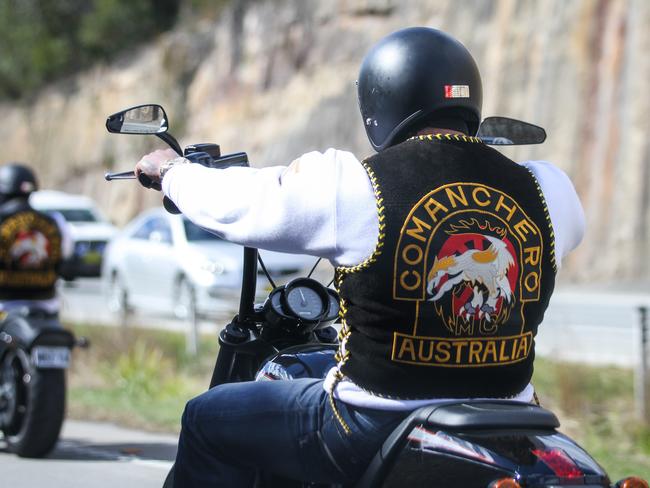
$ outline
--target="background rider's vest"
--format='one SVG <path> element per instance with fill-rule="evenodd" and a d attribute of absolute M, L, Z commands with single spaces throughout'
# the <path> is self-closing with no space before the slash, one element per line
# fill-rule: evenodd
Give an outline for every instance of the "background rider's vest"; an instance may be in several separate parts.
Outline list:
<path fill-rule="evenodd" d="M 31 208 L 24 199 L 10 200 L 0 207 L 0 301 L 11 300 L 40 300 L 54 297 L 57 272 L 61 258 L 61 233 L 55 221 L 50 217 Z"/>
<path fill-rule="evenodd" d="M 415 138 L 376 154 L 364 162 L 376 192 L 380 225 L 380 239 L 373 255 L 358 267 L 337 268 L 337 283 L 343 302 L 344 324 L 340 336 L 343 340 L 338 357 L 341 371 L 359 386 L 378 395 L 408 399 L 442 397 L 509 397 L 523 390 L 533 375 L 534 338 L 553 290 L 556 270 L 553 233 L 546 205 L 537 181 L 528 170 L 471 137 L 434 135 Z"/>

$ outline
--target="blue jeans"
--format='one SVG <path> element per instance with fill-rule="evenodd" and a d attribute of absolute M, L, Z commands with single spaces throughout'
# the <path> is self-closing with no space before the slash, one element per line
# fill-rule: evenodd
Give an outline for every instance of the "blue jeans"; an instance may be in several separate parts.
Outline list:
<path fill-rule="evenodd" d="M 327 393 L 323 390 L 323 381 L 315 379 L 300 379 L 289 381 L 249 382 L 219 385 L 187 403 L 182 420 L 182 426 L 175 468 L 174 486 L 183 488 L 252 487 L 257 469 L 292 479 L 325 483 L 350 483 L 359 478 L 385 439 L 409 412 L 394 412 L 360 408 L 337 402 L 338 409 L 352 432 L 347 435 L 334 416 Z"/>

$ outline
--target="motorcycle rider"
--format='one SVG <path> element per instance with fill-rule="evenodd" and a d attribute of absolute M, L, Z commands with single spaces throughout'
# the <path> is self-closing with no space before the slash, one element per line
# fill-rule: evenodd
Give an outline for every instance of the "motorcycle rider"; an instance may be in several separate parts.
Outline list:
<path fill-rule="evenodd" d="M 36 177 L 33 171 L 24 164 L 12 162 L 0 165 L 0 314 L 19 307 L 38 305 L 38 308 L 50 314 L 58 313 L 59 306 L 55 287 L 58 269 L 62 258 L 70 253 L 70 241 L 64 222 L 32 208 L 29 203 L 29 195 L 38 188 Z"/>
<path fill-rule="evenodd" d="M 359 477 L 388 434 L 411 411 L 426 404 L 450 398 L 508 398 L 521 401 L 533 401 L 532 377 L 535 335 L 549 301 L 561 259 L 581 242 L 585 217 L 572 184 L 562 171 L 545 161 L 513 162 L 474 137 L 481 119 L 482 89 L 479 71 L 470 53 L 455 38 L 435 29 L 418 27 L 400 30 L 380 40 L 363 59 L 358 80 L 359 103 L 365 129 L 376 154 L 361 162 L 351 153 L 332 149 L 304 154 L 287 167 L 208 169 L 178 157 L 170 150 L 156 151 L 141 158 L 135 169 L 151 178 L 190 220 L 230 241 L 263 249 L 316 255 L 330 260 L 336 268 L 336 284 L 341 296 L 342 324 L 337 364 L 324 379 L 223 384 L 190 401 L 184 411 L 175 472 L 175 486 L 253 486 L 256 468 L 291 478 L 326 483 L 351 483 Z"/>

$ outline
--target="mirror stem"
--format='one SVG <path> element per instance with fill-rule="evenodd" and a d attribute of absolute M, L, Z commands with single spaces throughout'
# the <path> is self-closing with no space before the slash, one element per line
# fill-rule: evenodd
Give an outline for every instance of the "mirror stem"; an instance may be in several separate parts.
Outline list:
<path fill-rule="evenodd" d="M 171 134 L 165 132 L 163 133 L 156 133 L 155 135 L 169 145 L 179 156 L 183 156 L 183 152 L 178 142 Z"/>

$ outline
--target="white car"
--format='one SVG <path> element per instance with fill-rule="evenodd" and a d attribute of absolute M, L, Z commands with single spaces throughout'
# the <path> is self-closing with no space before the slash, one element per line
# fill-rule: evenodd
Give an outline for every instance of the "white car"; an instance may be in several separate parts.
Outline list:
<path fill-rule="evenodd" d="M 104 288 L 107 292 L 109 308 L 114 312 L 122 314 L 135 309 L 146 309 L 164 313 L 171 312 L 179 318 L 187 318 L 194 314 L 209 314 L 222 305 L 224 297 L 234 297 L 241 284 L 243 247 L 221 239 L 217 236 L 195 225 L 184 216 L 170 214 L 160 207 L 142 213 L 127 225 L 108 245 L 102 269 Z M 261 255 L 268 270 L 273 278 L 285 277 L 307 271 L 316 261 L 316 257 L 261 251 Z"/>
<path fill-rule="evenodd" d="M 30 204 L 36 209 L 51 214 L 56 218 L 65 220 L 72 243 L 72 254 L 62 262 L 61 275 L 68 280 L 78 277 L 99 277 L 103 255 L 107 242 L 117 233 L 117 229 L 101 214 L 93 200 L 86 196 L 50 190 L 42 190 L 30 194 Z"/>

